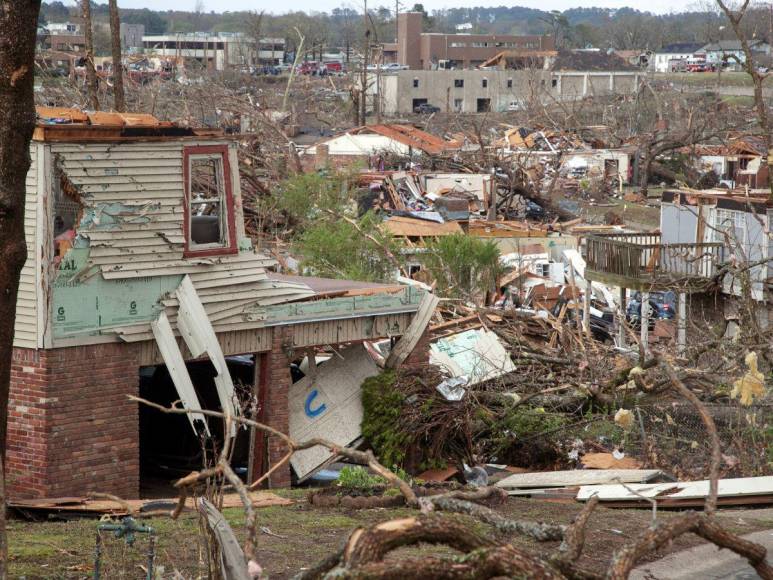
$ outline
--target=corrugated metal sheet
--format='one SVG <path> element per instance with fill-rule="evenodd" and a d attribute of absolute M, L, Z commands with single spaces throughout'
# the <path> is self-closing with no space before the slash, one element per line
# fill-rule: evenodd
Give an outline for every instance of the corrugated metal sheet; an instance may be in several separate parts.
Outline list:
<path fill-rule="evenodd" d="M 31 165 L 26 178 L 26 192 L 24 218 L 25 239 L 27 247 L 27 259 L 22 269 L 18 294 L 16 316 L 14 331 L 14 346 L 26 348 L 36 348 L 38 344 L 37 283 L 36 269 L 37 257 L 36 236 L 38 184 L 38 147 L 34 144 L 30 147 Z"/>
<path fill-rule="evenodd" d="M 87 143 L 80 144 L 64 143 L 51 145 L 54 162 L 78 191 L 84 208 L 84 219 L 76 231 L 88 241 L 90 249 L 85 271 L 99 273 L 107 280 L 139 280 L 150 277 L 189 275 L 217 332 L 233 329 L 245 321 L 239 314 L 248 306 L 275 304 L 311 296 L 315 293 L 304 284 L 268 280 L 264 269 L 274 264 L 274 260 L 252 251 L 244 251 L 236 255 L 184 258 L 183 206 L 184 202 L 183 147 L 214 143 L 170 140 L 157 142 Z M 152 340 L 151 326 L 146 322 L 115 330 L 127 341 Z M 173 327 L 176 321 L 177 300 L 171 297 L 163 302 Z M 238 197 L 238 167 L 231 165 L 234 195 Z"/>

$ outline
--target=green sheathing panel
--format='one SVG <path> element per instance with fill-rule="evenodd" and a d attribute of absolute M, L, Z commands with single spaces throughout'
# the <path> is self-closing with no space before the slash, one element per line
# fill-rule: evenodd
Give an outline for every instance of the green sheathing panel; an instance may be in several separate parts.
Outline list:
<path fill-rule="evenodd" d="M 264 307 L 254 307 L 246 311 L 245 320 L 263 322 L 262 326 L 271 326 L 358 317 L 383 314 L 392 314 L 415 311 L 425 291 L 411 287 L 406 287 L 398 292 L 307 301 Z"/>
<path fill-rule="evenodd" d="M 97 335 L 112 328 L 148 322 L 156 318 L 163 308 L 160 301 L 163 296 L 175 290 L 182 280 L 182 275 L 176 275 L 115 280 L 105 280 L 100 273 L 89 274 L 83 272 L 89 253 L 89 248 L 77 248 L 69 251 L 61 262 L 57 276 L 53 284 L 53 297 L 52 326 L 54 338 L 70 338 L 87 335 Z"/>

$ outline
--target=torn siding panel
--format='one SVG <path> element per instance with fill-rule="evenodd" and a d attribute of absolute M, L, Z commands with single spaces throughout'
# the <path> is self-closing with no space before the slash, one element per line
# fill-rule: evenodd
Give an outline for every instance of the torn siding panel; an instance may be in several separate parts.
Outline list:
<path fill-rule="evenodd" d="M 167 368 L 185 409 L 191 411 L 200 410 L 201 406 L 184 361 L 183 356 L 176 341 L 172 328 L 166 316 L 163 312 L 157 320 L 151 323 L 152 330 L 161 356 Z M 209 430 L 204 415 L 200 413 L 189 413 L 187 416 L 196 435 L 203 431 L 209 436 Z"/>
<path fill-rule="evenodd" d="M 77 265 L 78 275 L 58 278 L 54 285 L 54 337 L 62 339 L 74 336 L 94 336 L 98 333 L 116 332 L 125 340 L 152 340 L 150 321 L 165 311 L 173 325 L 176 321 L 176 302 L 174 292 L 184 275 L 189 275 L 217 331 L 245 321 L 243 314 L 244 308 L 279 303 L 313 296 L 313 291 L 305 285 L 266 280 L 265 269 L 275 264 L 274 260 L 248 249 L 234 255 L 189 257 L 185 254 L 183 147 L 212 144 L 208 142 L 172 141 L 155 143 L 92 143 L 75 145 L 63 143 L 50 145 L 56 166 L 67 186 L 74 190 L 79 206 L 74 245 L 82 262 Z M 243 232 L 235 144 L 229 148 L 237 233 Z M 115 292 L 118 287 L 124 288 L 123 295 L 137 297 L 129 301 L 112 302 L 103 292 Z M 84 299 L 77 303 L 74 290 L 83 293 Z"/>
<path fill-rule="evenodd" d="M 39 172 L 38 160 L 40 148 L 34 144 L 30 148 L 31 165 L 26 177 L 26 188 L 24 218 L 24 228 L 27 251 L 27 258 L 21 272 L 17 301 L 13 343 L 15 347 L 38 348 L 38 323 L 37 300 L 38 293 L 37 258 L 37 223 L 38 205 L 37 207 Z"/>

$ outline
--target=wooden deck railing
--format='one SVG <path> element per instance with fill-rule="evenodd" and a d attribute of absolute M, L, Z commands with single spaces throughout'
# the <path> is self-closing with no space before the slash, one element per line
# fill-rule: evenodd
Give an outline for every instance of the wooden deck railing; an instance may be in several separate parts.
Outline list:
<path fill-rule="evenodd" d="M 638 280 L 666 278 L 676 279 L 685 278 L 712 278 L 723 258 L 723 245 L 719 243 L 693 243 L 661 244 L 659 234 L 602 234 L 586 237 L 586 269 L 608 275 Z"/>

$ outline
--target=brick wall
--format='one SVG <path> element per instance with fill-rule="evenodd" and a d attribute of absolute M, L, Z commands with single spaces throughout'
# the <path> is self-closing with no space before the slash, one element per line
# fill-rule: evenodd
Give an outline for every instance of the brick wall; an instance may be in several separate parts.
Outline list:
<path fill-rule="evenodd" d="M 268 425 L 284 433 L 289 433 L 289 389 L 292 381 L 290 373 L 290 362 L 287 356 L 285 344 L 289 344 L 289 329 L 277 327 L 273 331 L 272 347 L 266 358 L 268 367 L 266 379 L 267 390 L 263 417 Z M 279 439 L 275 437 L 268 437 L 268 465 L 270 469 L 287 453 L 287 446 Z M 289 464 L 272 474 L 269 483 L 271 487 L 289 487 L 291 481 L 290 468 Z"/>
<path fill-rule="evenodd" d="M 9 414 L 9 431 L 7 455 L 7 466 L 10 497 L 73 496 L 92 491 L 109 492 L 125 498 L 136 498 L 139 493 L 139 428 L 137 404 L 128 401 L 127 394 L 138 395 L 138 364 L 133 346 L 122 343 L 106 344 L 47 350 L 14 349 Z"/>

